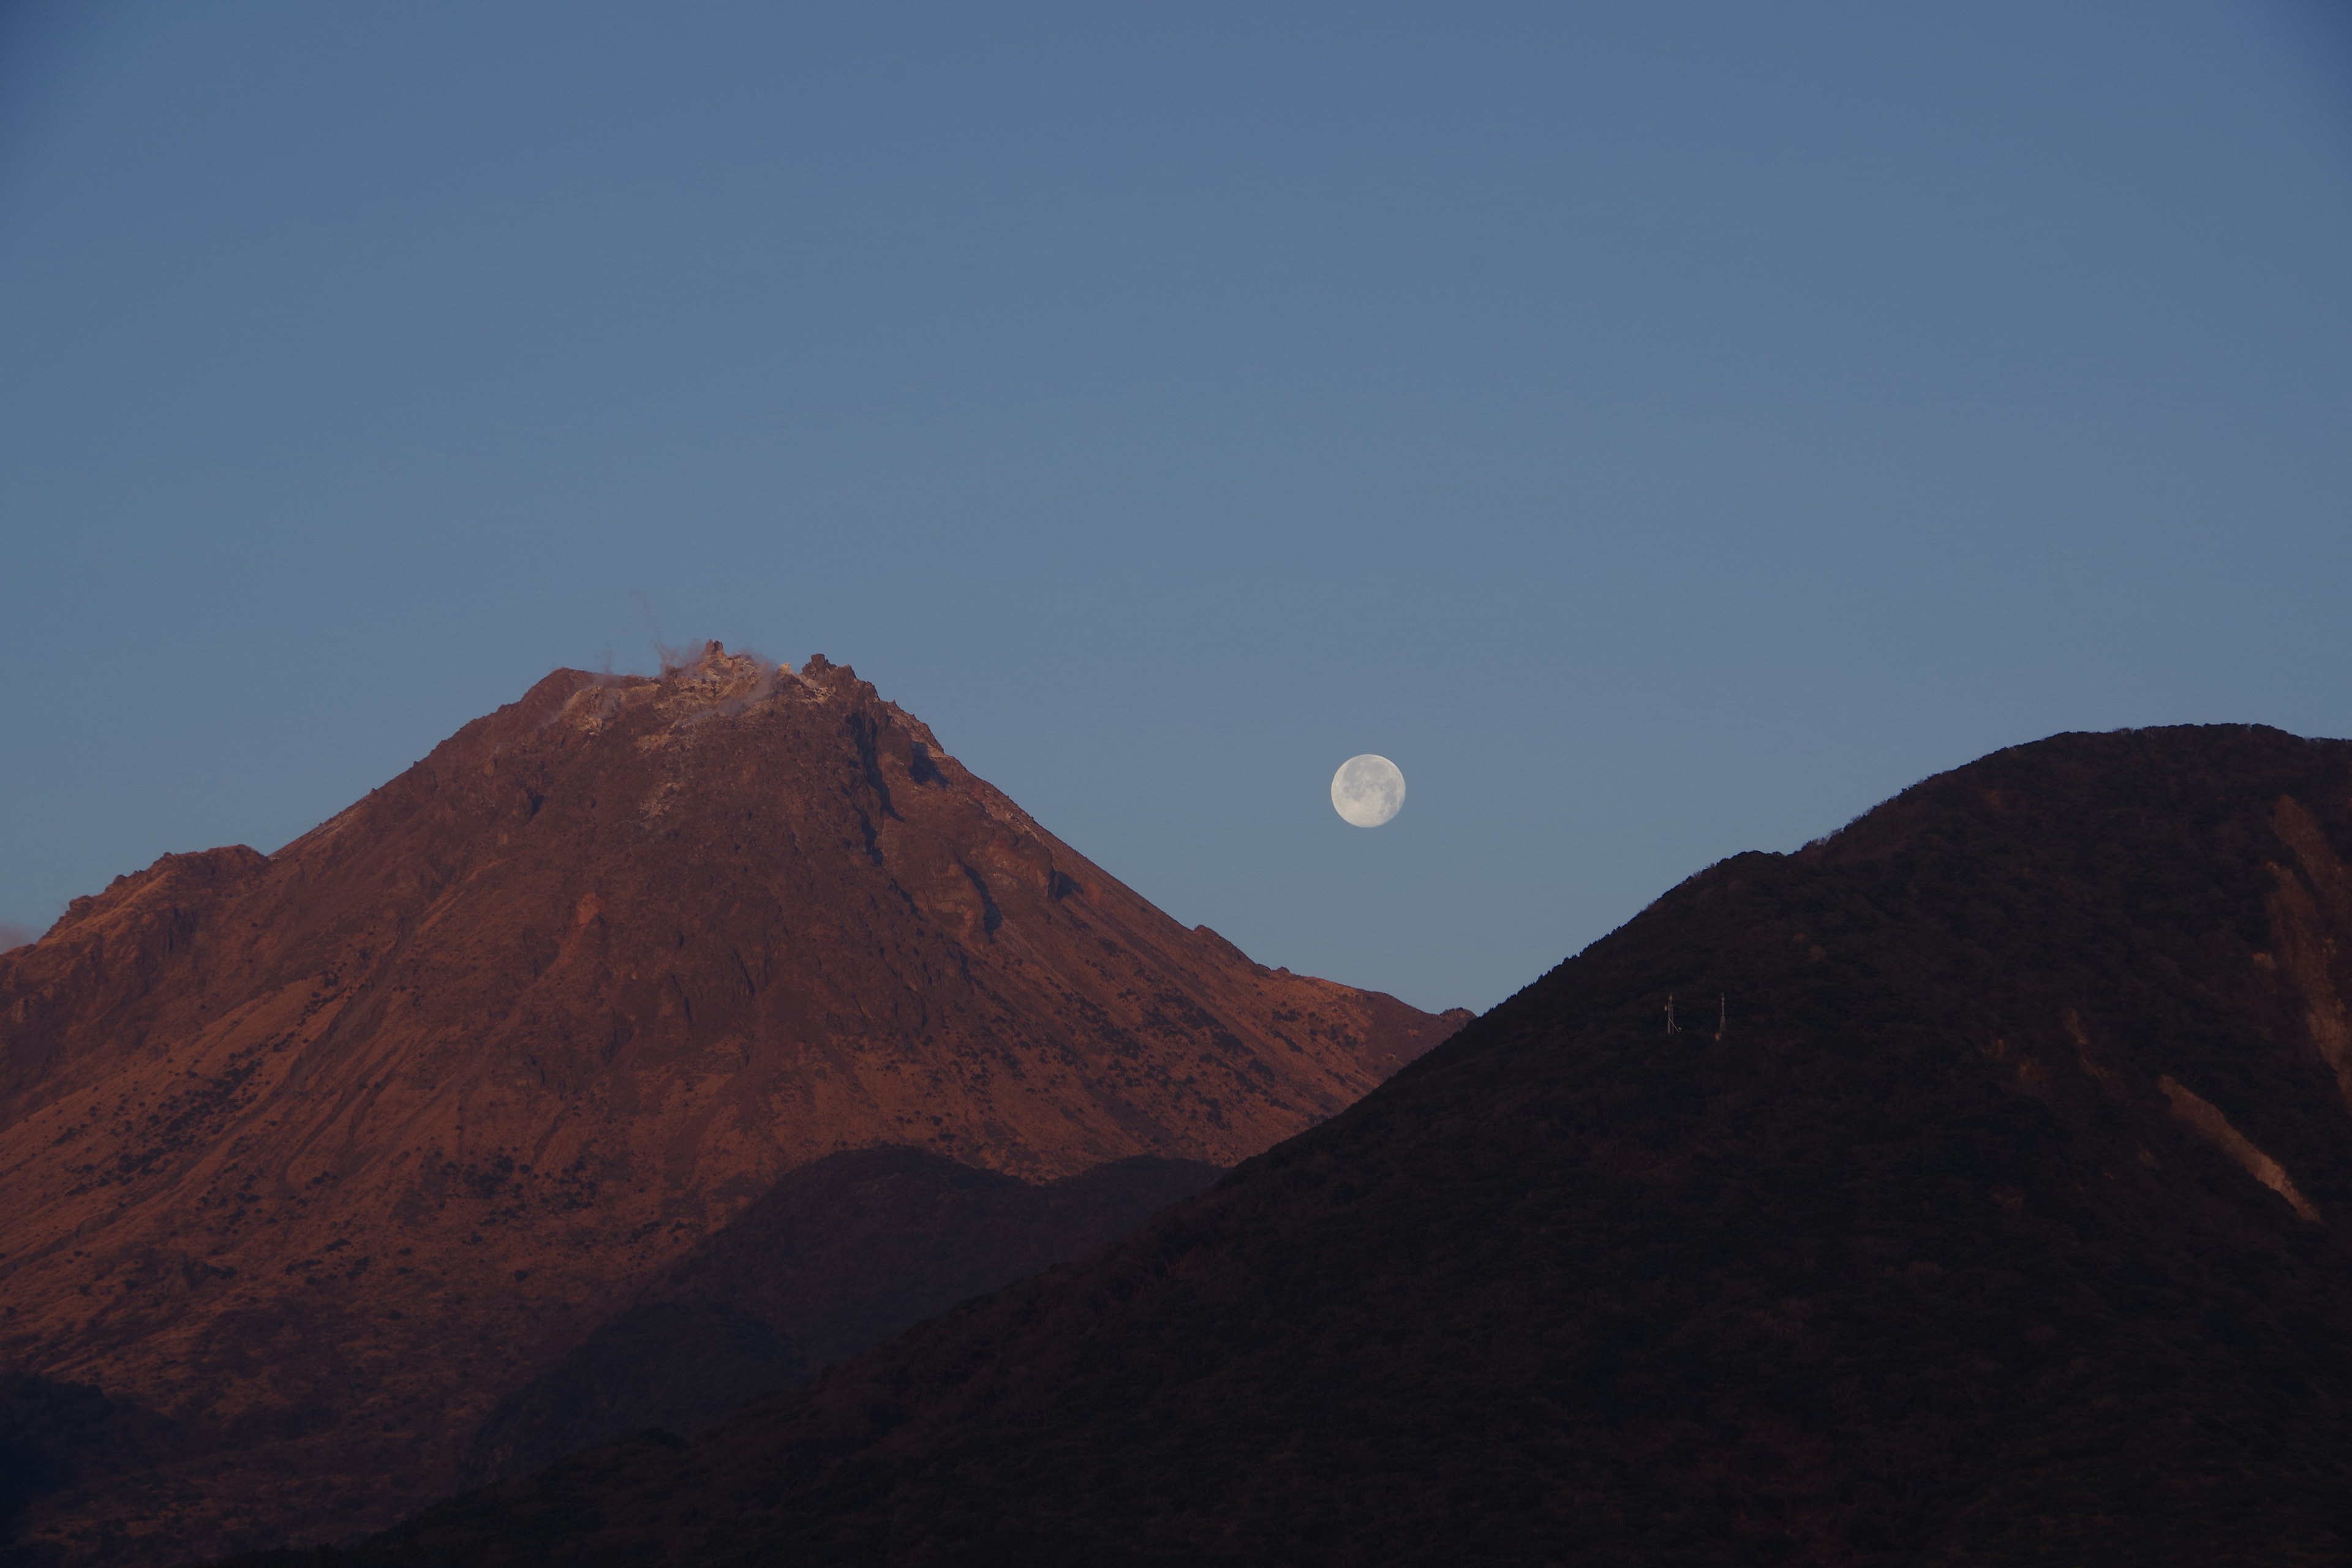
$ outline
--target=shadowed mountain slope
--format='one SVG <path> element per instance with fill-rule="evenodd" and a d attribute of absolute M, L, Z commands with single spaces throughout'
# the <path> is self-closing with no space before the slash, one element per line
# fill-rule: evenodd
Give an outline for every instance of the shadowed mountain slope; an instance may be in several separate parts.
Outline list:
<path fill-rule="evenodd" d="M 1223 1173 L 1208 1163 L 1137 1157 L 1041 1185 L 972 1168 L 914 1148 L 845 1152 L 797 1169 L 644 1289 L 636 1302 L 602 1325 L 555 1367 L 501 1402 L 474 1438 L 475 1463 L 491 1474 L 533 1469 L 566 1453 L 651 1428 L 688 1435 L 758 1394 L 787 1386 L 927 1317 L 1108 1242 L 1175 1202 L 1202 1191 Z"/>
<path fill-rule="evenodd" d="M 269 857 L 242 847 L 169 858 L 74 906 L 39 942 L 0 959 L 0 1373 L 100 1393 L 181 1433 L 189 1454 L 149 1476 L 34 1504 L 36 1542 L 155 1562 L 381 1523 L 458 1483 L 463 1450 L 488 1412 L 792 1169 L 844 1151 L 896 1143 L 1035 1182 L 1137 1156 L 1228 1164 L 1335 1112 L 1456 1026 L 1382 996 L 1257 965 L 1206 928 L 1185 930 L 1056 839 L 947 754 L 926 727 L 821 657 L 797 673 L 712 646 L 657 680 L 559 671 L 323 826 Z"/>
<path fill-rule="evenodd" d="M 622 1444 L 441 1505 L 342 1563 L 2336 1563 L 2352 1553 L 2344 1499 L 2352 1495 L 2352 745 L 2238 727 L 2054 737 L 1934 778 L 1798 855 L 1742 855 L 1696 877 L 1336 1119 L 1278 1147 L 1101 1253 L 964 1307 L 682 1444 Z"/>

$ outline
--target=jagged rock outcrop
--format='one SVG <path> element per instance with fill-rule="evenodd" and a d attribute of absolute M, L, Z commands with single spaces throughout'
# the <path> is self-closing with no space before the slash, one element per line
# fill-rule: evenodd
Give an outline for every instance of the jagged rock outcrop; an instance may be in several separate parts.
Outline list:
<path fill-rule="evenodd" d="M 1458 1025 L 1367 992 L 1258 966 L 1209 930 L 1181 928 L 959 765 L 926 727 L 821 657 L 797 673 L 711 646 L 658 679 L 561 671 L 274 856 L 239 847 L 171 857 L 73 906 L 43 939 L 0 960 L 0 1371 L 95 1389 L 173 1424 L 194 1454 L 113 1490 L 36 1503 L 31 1526 L 42 1538 L 156 1561 L 379 1522 L 455 1483 L 461 1449 L 490 1407 L 792 1169 L 842 1151 L 898 1143 L 1035 1182 L 1139 1154 L 1228 1164 L 1339 1110 Z"/>
<path fill-rule="evenodd" d="M 2352 1554 L 2352 1103 L 2340 1075 L 2352 966 L 2352 743 L 2221 727 L 2054 737 L 1934 778 L 1797 855 L 1741 855 L 1694 878 L 1331 1121 L 1286 1142 L 1100 1254 L 940 1318 L 803 1388 L 744 1407 L 695 1443 L 617 1445 L 446 1503 L 337 1567 L 453 1568 L 556 1562 L 1011 1563 L 2318 1564 Z"/>

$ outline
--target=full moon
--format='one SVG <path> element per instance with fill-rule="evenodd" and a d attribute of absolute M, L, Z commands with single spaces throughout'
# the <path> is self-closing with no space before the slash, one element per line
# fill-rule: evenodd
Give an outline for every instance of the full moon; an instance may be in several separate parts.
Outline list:
<path fill-rule="evenodd" d="M 1393 763 L 1382 756 L 1368 753 L 1351 757 L 1336 771 L 1329 788 L 1332 804 L 1339 816 L 1355 826 L 1369 828 L 1383 825 L 1399 814 L 1407 790 L 1402 773 Z"/>

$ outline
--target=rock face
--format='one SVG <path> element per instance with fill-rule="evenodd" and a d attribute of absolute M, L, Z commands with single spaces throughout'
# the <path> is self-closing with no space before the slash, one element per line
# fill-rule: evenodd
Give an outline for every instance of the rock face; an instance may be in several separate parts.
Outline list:
<path fill-rule="evenodd" d="M 74 906 L 42 940 L 0 961 L 0 1373 L 88 1389 L 170 1424 L 188 1458 L 102 1490 L 36 1502 L 28 1528 L 40 1539 L 158 1561 L 378 1522 L 457 1482 L 461 1450 L 489 1409 L 790 1171 L 843 1151 L 898 1144 L 1035 1182 L 1140 1155 L 1226 1165 L 1334 1113 L 1457 1026 L 1380 995 L 1258 966 L 1206 928 L 1184 930 L 1076 853 L 945 753 L 927 728 L 820 657 L 797 674 L 712 646 L 657 680 L 558 671 L 352 807 L 271 857 L 241 847 L 169 858 Z"/>
<path fill-rule="evenodd" d="M 625 1444 L 444 1505 L 343 1563 L 2319 1563 L 2352 1560 L 2352 745 L 2235 727 L 2056 737 L 1933 779 L 1798 855 L 1743 855 L 1699 875 L 1331 1121 L 1289 1141 L 1094 1258 L 960 1309 L 676 1447 Z"/>

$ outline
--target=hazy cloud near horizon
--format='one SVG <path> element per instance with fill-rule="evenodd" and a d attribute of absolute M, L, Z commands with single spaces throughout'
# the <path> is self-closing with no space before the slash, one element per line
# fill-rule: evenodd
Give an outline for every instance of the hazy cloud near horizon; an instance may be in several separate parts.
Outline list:
<path fill-rule="evenodd" d="M 19 923 L 0 921 L 0 953 L 31 943 L 40 933 L 34 929 Z"/>

